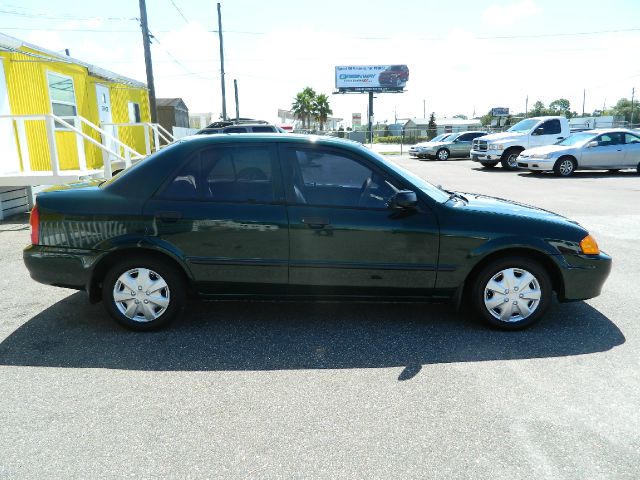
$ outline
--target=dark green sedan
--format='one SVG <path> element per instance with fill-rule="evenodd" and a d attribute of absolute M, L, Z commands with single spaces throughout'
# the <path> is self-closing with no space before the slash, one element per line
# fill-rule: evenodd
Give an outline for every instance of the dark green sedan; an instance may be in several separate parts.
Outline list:
<path fill-rule="evenodd" d="M 598 296 L 611 268 L 611 260 L 582 226 L 553 213 L 502 199 L 466 193 L 451 192 L 438 188 L 356 143 L 337 139 L 269 134 L 201 136 L 174 143 L 104 183 L 96 181 L 56 187 L 38 195 L 31 217 L 31 245 L 24 249 L 24 261 L 33 279 L 41 283 L 88 291 L 90 301 L 102 301 L 109 312 L 121 325 L 138 330 L 156 329 L 175 319 L 188 297 L 226 298 L 233 297 L 350 300 L 450 300 L 457 305 L 466 302 L 491 326 L 514 330 L 535 323 L 550 305 L 554 291 L 561 302 Z"/>

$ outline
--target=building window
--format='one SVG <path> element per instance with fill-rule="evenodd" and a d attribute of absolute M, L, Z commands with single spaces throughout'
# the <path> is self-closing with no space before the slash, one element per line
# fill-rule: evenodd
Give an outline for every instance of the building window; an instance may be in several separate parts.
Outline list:
<path fill-rule="evenodd" d="M 129 118 L 129 122 L 132 123 L 141 123 L 140 111 L 140 107 L 138 103 L 132 102 L 128 102 Z"/>
<path fill-rule="evenodd" d="M 71 120 L 66 117 L 73 117 L 77 115 L 77 106 L 76 102 L 73 82 L 72 78 L 61 74 L 48 72 L 47 75 L 48 86 L 52 113 L 57 116 L 62 118 L 68 122 Z M 66 129 L 63 125 L 58 122 L 55 125 L 57 129 Z"/>

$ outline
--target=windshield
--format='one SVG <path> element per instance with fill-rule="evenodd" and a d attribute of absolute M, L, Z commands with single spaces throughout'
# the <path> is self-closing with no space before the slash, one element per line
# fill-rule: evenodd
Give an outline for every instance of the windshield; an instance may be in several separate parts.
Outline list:
<path fill-rule="evenodd" d="M 450 134 L 442 134 L 438 135 L 429 141 L 433 142 L 437 142 L 442 140 L 446 138 Z"/>
<path fill-rule="evenodd" d="M 596 136 L 592 133 L 583 132 L 579 133 L 572 134 L 563 140 L 556 143 L 556 145 L 565 146 L 572 146 L 581 144 L 586 142 L 594 138 Z"/>
<path fill-rule="evenodd" d="M 517 123 L 506 131 L 513 132 L 527 132 L 533 128 L 533 127 L 539 123 L 539 120 L 535 119 L 526 119 Z"/>
<path fill-rule="evenodd" d="M 386 159 L 379 154 L 366 149 L 365 150 L 368 154 L 373 156 L 399 175 L 408 180 L 417 187 L 436 201 L 440 203 L 446 202 L 451 196 L 446 192 L 395 163 Z"/>

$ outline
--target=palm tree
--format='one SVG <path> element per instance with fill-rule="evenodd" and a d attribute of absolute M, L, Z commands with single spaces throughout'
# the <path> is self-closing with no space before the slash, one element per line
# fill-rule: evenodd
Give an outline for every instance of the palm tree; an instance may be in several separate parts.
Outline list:
<path fill-rule="evenodd" d="M 326 123 L 328 116 L 333 114 L 328 101 L 328 96 L 324 94 L 320 94 L 316 96 L 314 104 L 314 112 L 316 120 L 320 123 L 320 130 L 322 131 L 325 123 Z"/>
<path fill-rule="evenodd" d="M 310 87 L 305 87 L 302 92 L 297 93 L 291 108 L 294 116 L 303 121 L 303 127 L 306 119 L 307 128 L 310 129 L 310 124 L 311 118 L 314 114 L 316 94 L 314 90 Z"/>

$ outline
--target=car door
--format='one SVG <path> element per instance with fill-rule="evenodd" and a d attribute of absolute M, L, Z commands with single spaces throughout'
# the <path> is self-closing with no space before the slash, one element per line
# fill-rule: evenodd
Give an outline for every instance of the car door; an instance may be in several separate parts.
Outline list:
<path fill-rule="evenodd" d="M 439 233 L 436 218 L 426 205 L 420 204 L 415 209 L 399 210 L 388 208 L 387 202 L 397 190 L 407 187 L 403 183 L 355 153 L 323 146 L 283 144 L 281 148 L 290 228 L 290 282 L 292 291 L 308 291 L 333 293 L 370 294 L 374 291 L 385 296 L 405 293 L 424 294 L 434 287 L 438 255 Z"/>
<path fill-rule="evenodd" d="M 258 293 L 285 290 L 288 280 L 288 221 L 275 145 L 242 142 L 237 144 L 221 144 L 207 147 L 193 155 L 174 173 L 160 190 L 145 206 L 145 214 L 154 217 L 154 234 L 163 245 L 184 259 L 196 280 L 199 290 L 206 293 Z"/>
<path fill-rule="evenodd" d="M 465 150 L 470 150 L 470 142 L 468 139 L 468 134 L 461 134 L 450 144 L 451 154 L 452 157 L 460 157 L 465 156 L 464 154 Z"/>
<path fill-rule="evenodd" d="M 625 155 L 624 146 L 624 134 L 620 132 L 612 132 L 600 135 L 590 142 L 584 147 L 581 159 L 578 165 L 582 168 L 593 169 L 606 169 L 620 167 L 624 165 L 624 159 Z M 595 146 L 592 142 L 596 142 Z"/>
<path fill-rule="evenodd" d="M 626 167 L 631 168 L 636 168 L 640 167 L 640 136 L 633 134 L 629 133 L 625 133 L 625 144 L 624 148 L 625 152 L 624 163 Z"/>

